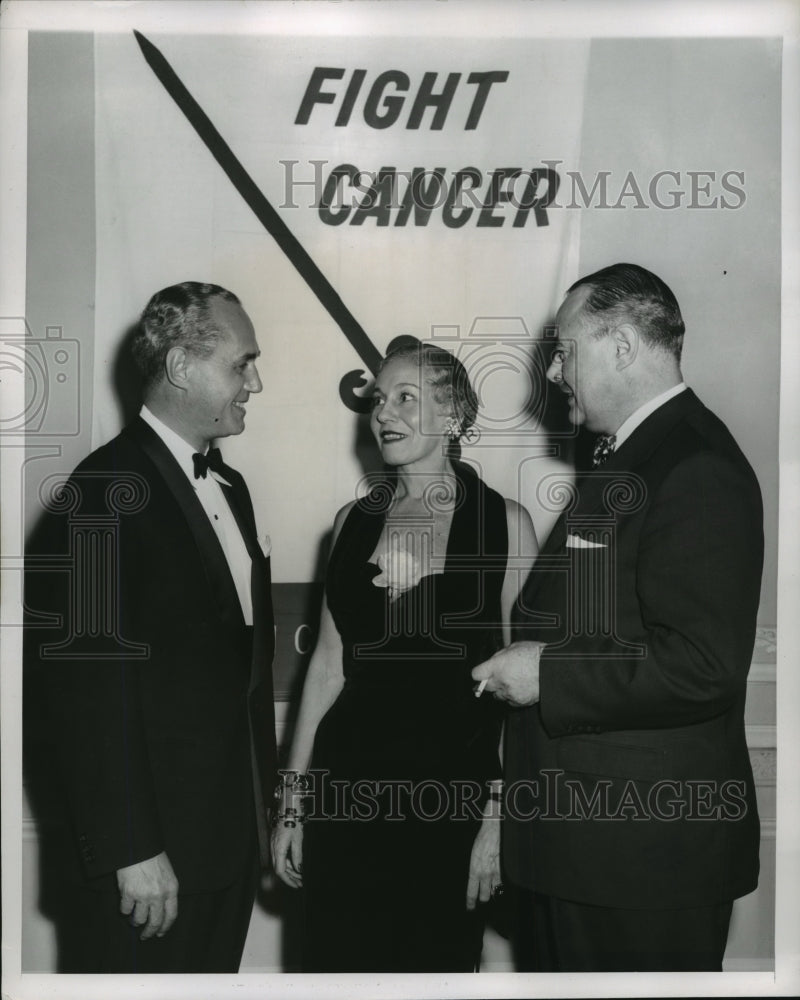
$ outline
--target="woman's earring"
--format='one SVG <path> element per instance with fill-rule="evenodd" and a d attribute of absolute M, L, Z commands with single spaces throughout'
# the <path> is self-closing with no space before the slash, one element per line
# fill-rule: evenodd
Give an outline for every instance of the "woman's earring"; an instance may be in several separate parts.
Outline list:
<path fill-rule="evenodd" d="M 451 440 L 456 441 L 461 437 L 461 427 L 459 422 L 455 417 L 451 416 L 445 420 L 445 433 Z"/>

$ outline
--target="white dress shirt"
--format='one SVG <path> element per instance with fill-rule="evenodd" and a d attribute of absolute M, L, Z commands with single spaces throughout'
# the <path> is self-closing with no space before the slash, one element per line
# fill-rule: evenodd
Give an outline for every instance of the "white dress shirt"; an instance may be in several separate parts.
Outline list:
<path fill-rule="evenodd" d="M 653 398 L 639 408 L 625 420 L 616 433 L 616 439 L 613 450 L 617 451 L 621 445 L 645 419 L 668 401 L 688 388 L 684 382 L 680 382 L 679 384 Z"/>
<path fill-rule="evenodd" d="M 159 436 L 188 478 L 219 540 L 232 575 L 246 624 L 253 625 L 251 582 L 251 560 L 237 523 L 220 484 L 230 485 L 224 477 L 209 469 L 206 478 L 195 478 L 193 457 L 197 450 L 154 415 L 147 407 L 143 406 L 139 415 Z"/>

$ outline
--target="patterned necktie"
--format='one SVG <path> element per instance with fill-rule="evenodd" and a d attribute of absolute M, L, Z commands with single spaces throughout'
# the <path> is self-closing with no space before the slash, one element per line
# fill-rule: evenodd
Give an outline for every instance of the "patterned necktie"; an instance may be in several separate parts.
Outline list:
<path fill-rule="evenodd" d="M 596 442 L 593 452 L 592 461 L 592 467 L 596 468 L 603 465 L 613 453 L 615 449 L 616 439 L 616 435 L 599 435 Z"/>
<path fill-rule="evenodd" d="M 194 478 L 206 478 L 209 469 L 213 471 L 219 475 L 223 475 L 223 462 L 220 449 L 216 448 L 210 448 L 206 454 L 194 453 L 192 457 L 194 466 Z"/>

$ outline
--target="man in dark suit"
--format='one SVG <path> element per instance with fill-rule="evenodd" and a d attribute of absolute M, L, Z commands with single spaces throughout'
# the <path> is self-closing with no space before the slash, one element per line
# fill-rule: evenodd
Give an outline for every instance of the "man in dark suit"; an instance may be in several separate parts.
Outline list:
<path fill-rule="evenodd" d="M 759 825 L 743 722 L 747 675 L 754 643 L 763 553 L 762 506 L 755 474 L 725 426 L 683 383 L 679 365 L 684 328 L 677 301 L 663 281 L 639 266 L 618 263 L 574 283 L 558 313 L 558 342 L 547 377 L 568 395 L 571 421 L 599 434 L 592 468 L 579 478 L 570 503 L 544 546 L 517 604 L 515 641 L 472 674 L 511 707 L 507 721 L 504 862 L 507 878 L 521 888 L 519 929 L 533 955 L 526 967 L 546 971 L 720 970 L 733 901 L 757 886 Z"/>
<path fill-rule="evenodd" d="M 89 455 L 54 493 L 27 557 L 26 603 L 29 619 L 26 666 L 38 672 L 47 696 L 66 798 L 82 869 L 71 890 L 68 914 L 80 927 L 79 948 L 61 964 L 66 972 L 237 972 L 258 882 L 259 838 L 266 844 L 264 814 L 274 784 L 275 746 L 271 662 L 274 644 L 269 561 L 259 544 L 251 501 L 244 480 L 209 446 L 213 439 L 243 432 L 247 399 L 262 388 L 255 362 L 259 354 L 253 325 L 235 295 L 216 285 L 187 282 L 159 291 L 146 306 L 131 346 L 144 383 L 144 405 L 138 417 L 110 442 Z"/>

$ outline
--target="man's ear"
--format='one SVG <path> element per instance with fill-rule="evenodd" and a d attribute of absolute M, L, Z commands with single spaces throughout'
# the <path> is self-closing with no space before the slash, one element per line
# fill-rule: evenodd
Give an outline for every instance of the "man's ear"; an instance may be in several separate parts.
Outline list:
<path fill-rule="evenodd" d="M 165 360 L 165 371 L 166 377 L 170 384 L 178 388 L 185 389 L 188 380 L 189 370 L 191 366 L 190 358 L 185 348 L 181 346 L 177 346 L 170 349 L 167 353 Z"/>
<path fill-rule="evenodd" d="M 617 370 L 621 371 L 630 366 L 636 359 L 640 345 L 640 336 L 636 327 L 629 323 L 624 323 L 614 329 L 611 335 L 614 344 L 615 354 L 615 366 Z"/>

